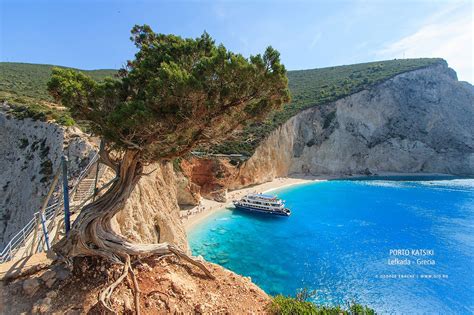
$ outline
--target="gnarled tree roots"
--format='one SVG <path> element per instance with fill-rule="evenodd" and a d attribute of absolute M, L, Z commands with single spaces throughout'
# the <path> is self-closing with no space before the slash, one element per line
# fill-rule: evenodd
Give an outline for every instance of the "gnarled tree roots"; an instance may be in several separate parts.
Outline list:
<path fill-rule="evenodd" d="M 113 313 L 114 311 L 110 303 L 110 299 L 115 288 L 130 274 L 133 286 L 133 290 L 135 309 L 136 314 L 140 314 L 140 290 L 136 276 L 131 264 L 130 255 L 126 254 L 123 259 L 125 259 L 122 274 L 112 283 L 99 294 L 99 299 L 103 306 Z M 152 246 L 160 249 L 160 254 L 155 251 L 152 255 L 159 255 L 160 257 L 165 257 L 173 254 L 180 258 L 184 259 L 202 270 L 209 278 L 214 279 L 214 277 L 206 267 L 200 262 L 190 257 L 174 246 L 164 243 L 163 244 L 145 245 L 148 247 Z M 142 245 L 136 245 L 139 247 L 144 246 Z"/>
<path fill-rule="evenodd" d="M 53 249 L 59 256 L 67 259 L 80 256 L 96 256 L 101 257 L 111 262 L 123 265 L 123 270 L 121 275 L 101 293 L 99 299 L 106 308 L 113 312 L 110 303 L 111 296 L 115 288 L 130 274 L 134 288 L 135 306 L 137 314 L 139 314 L 139 292 L 138 283 L 131 265 L 131 257 L 161 256 L 173 254 L 187 261 L 201 269 L 209 278 L 214 278 L 204 264 L 190 257 L 176 246 L 167 243 L 149 244 L 133 244 L 112 229 L 111 219 L 124 207 L 127 200 L 142 175 L 143 167 L 140 161 L 140 153 L 135 150 L 126 150 L 119 162 L 115 162 L 108 158 L 103 158 L 103 162 L 115 170 L 117 179 L 103 195 L 83 208 L 73 225 L 67 236 L 54 245 Z"/>
<path fill-rule="evenodd" d="M 153 256 L 164 257 L 174 255 L 179 258 L 183 259 L 202 270 L 209 278 L 214 279 L 214 277 L 204 264 L 199 261 L 194 259 L 177 247 L 171 244 L 166 243 L 152 244 L 134 244 L 127 241 L 122 237 L 112 232 L 108 232 L 102 231 L 101 237 L 108 236 L 104 239 L 100 239 L 102 248 L 97 248 L 85 246 L 83 242 L 76 242 L 80 239 L 79 234 L 72 234 L 66 239 L 70 241 L 63 245 L 71 244 L 73 238 L 75 240 L 73 248 L 74 256 L 100 256 L 112 262 L 123 265 L 123 269 L 120 276 L 100 293 L 99 299 L 105 308 L 112 312 L 115 312 L 110 303 L 110 299 L 114 290 L 122 282 L 130 275 L 132 279 L 134 300 L 136 314 L 140 314 L 140 301 L 139 296 L 140 292 L 136 276 L 131 264 L 131 257 L 146 257 Z M 75 229 L 71 233 L 77 233 Z"/>
<path fill-rule="evenodd" d="M 135 244 L 128 242 L 125 238 L 111 230 L 106 230 L 102 224 L 91 224 L 84 230 L 80 229 L 82 225 L 79 217 L 74 229 L 72 229 L 67 237 L 55 245 L 55 249 L 61 256 L 69 258 L 77 256 L 99 256 L 104 258 L 109 261 L 123 265 L 122 274 L 112 283 L 100 293 L 99 300 L 109 311 L 114 312 L 110 303 L 110 299 L 115 289 L 130 273 L 133 286 L 134 301 L 136 314 L 140 314 L 140 301 L 139 296 L 140 292 L 137 279 L 131 264 L 131 257 L 143 257 L 156 256 L 161 257 L 174 255 L 181 259 L 183 259 L 202 270 L 209 278 L 214 279 L 214 277 L 204 264 L 199 261 L 192 258 L 180 249 L 174 245 L 166 243 L 150 244 Z"/>

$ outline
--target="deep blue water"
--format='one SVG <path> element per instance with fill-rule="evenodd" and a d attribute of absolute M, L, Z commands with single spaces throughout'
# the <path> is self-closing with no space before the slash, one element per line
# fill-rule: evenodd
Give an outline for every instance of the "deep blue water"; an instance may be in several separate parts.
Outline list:
<path fill-rule="evenodd" d="M 304 287 L 317 290 L 316 302 L 327 304 L 342 304 L 352 300 L 374 307 L 379 313 L 460 314 L 474 314 L 474 179 L 456 179 L 452 180 L 408 181 L 381 180 L 331 181 L 294 186 L 273 192 L 285 200 L 293 214 L 288 218 L 243 213 L 236 210 L 227 210 L 218 212 L 189 232 L 190 243 L 193 253 L 250 278 L 270 295 L 281 294 L 294 295 L 297 289 Z M 420 249 L 434 250 L 434 256 L 400 256 L 390 255 L 390 249 Z M 410 259 L 412 265 L 388 265 L 388 259 Z M 417 265 L 416 258 L 435 260 L 435 265 Z M 421 278 L 425 275 L 439 278 Z"/>

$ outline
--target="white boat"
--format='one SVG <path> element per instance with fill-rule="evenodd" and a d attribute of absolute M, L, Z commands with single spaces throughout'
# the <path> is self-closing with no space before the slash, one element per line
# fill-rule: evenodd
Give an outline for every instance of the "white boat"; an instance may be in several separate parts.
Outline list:
<path fill-rule="evenodd" d="M 239 200 L 234 200 L 233 203 L 236 209 L 251 212 L 255 212 L 268 214 L 282 216 L 290 216 L 291 212 L 288 208 L 285 208 L 284 201 L 275 196 L 262 194 L 250 194 L 245 196 Z"/>

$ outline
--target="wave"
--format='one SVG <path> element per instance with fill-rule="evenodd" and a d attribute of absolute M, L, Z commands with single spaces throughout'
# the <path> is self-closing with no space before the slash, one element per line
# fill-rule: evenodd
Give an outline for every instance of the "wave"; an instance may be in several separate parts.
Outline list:
<path fill-rule="evenodd" d="M 422 181 L 416 180 L 402 180 L 404 181 L 396 180 L 379 180 L 376 179 L 372 180 L 368 180 L 359 182 L 364 185 L 371 186 L 383 187 L 396 188 L 410 188 L 423 186 L 441 190 L 451 191 L 474 192 L 474 179 L 457 179 L 435 180 Z"/>

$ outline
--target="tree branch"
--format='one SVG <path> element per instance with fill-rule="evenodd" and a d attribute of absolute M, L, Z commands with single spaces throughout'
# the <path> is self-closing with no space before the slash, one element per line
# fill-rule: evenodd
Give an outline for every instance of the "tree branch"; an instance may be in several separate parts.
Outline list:
<path fill-rule="evenodd" d="M 115 171 L 115 173 L 117 173 L 119 168 L 119 164 L 115 159 L 111 158 L 110 153 L 111 152 L 107 149 L 106 148 L 106 143 L 102 144 L 99 150 L 99 155 L 101 163 L 105 164 L 106 165 Z M 105 140 L 101 140 L 104 141 L 105 143 Z"/>

